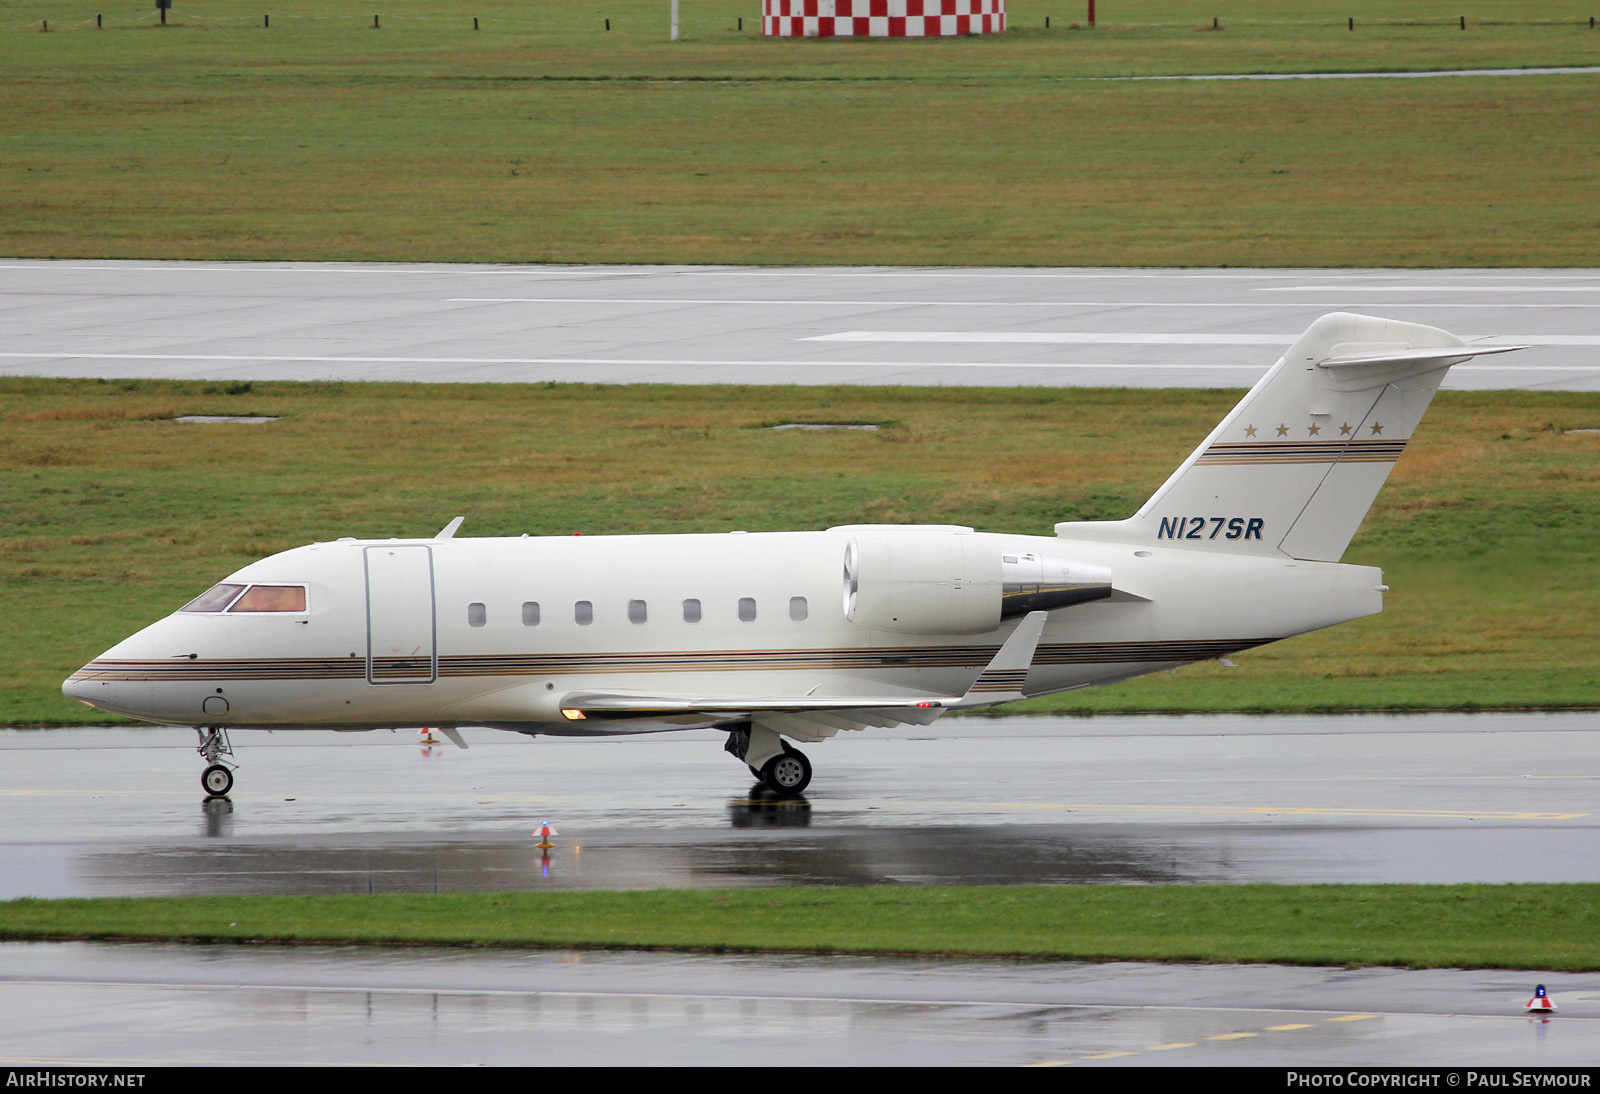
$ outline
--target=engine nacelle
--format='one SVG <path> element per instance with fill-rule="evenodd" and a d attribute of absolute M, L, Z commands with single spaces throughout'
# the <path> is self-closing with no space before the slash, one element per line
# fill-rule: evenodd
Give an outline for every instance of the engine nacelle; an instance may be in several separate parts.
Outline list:
<path fill-rule="evenodd" d="M 972 634 L 993 631 L 1003 619 L 1107 597 L 1111 595 L 1111 574 L 1105 567 L 1003 548 L 989 535 L 910 532 L 857 536 L 847 543 L 844 559 L 843 607 L 848 620 L 872 628 L 911 634 Z"/>

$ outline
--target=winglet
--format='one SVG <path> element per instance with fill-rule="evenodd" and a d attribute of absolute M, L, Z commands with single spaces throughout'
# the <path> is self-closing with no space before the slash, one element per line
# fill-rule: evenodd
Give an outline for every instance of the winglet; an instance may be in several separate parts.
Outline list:
<path fill-rule="evenodd" d="M 952 708 L 992 705 L 1024 698 L 1022 688 L 1033 660 L 1047 617 L 1046 611 L 1033 611 L 1023 617 L 1011 635 L 961 699 L 951 704 Z"/>

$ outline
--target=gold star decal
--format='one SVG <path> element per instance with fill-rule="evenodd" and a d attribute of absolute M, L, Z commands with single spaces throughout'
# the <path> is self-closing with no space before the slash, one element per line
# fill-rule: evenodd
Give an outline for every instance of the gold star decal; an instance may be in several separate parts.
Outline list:
<path fill-rule="evenodd" d="M 1320 427 L 1314 423 L 1307 427 L 1309 435 L 1316 436 L 1320 433 Z"/>
<path fill-rule="evenodd" d="M 1346 436 L 1350 434 L 1353 428 L 1347 423 L 1340 425 L 1340 432 L 1341 436 Z"/>
<path fill-rule="evenodd" d="M 1245 428 L 1246 437 L 1254 437 L 1257 432 L 1257 428 L 1252 425 L 1247 425 Z"/>
<path fill-rule="evenodd" d="M 1276 428 L 1277 436 L 1286 436 L 1289 431 L 1288 426 L 1281 424 Z"/>
<path fill-rule="evenodd" d="M 1375 423 L 1371 428 L 1371 431 L 1374 435 L 1383 433 L 1382 432 L 1383 427 L 1379 423 Z"/>

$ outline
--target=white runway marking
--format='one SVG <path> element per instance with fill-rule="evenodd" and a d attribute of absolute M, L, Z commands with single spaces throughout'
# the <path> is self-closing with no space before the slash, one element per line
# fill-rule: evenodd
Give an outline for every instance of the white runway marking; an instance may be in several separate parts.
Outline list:
<path fill-rule="evenodd" d="M 633 297 L 566 297 L 538 297 L 444 298 L 447 303 L 499 303 L 639 305 L 663 306 L 694 305 L 771 307 L 790 306 L 898 308 L 915 307 L 1030 308 L 1149 308 L 1176 309 L 1199 308 L 1244 309 L 1284 309 L 1284 304 L 1242 302 L 1084 300 L 1072 301 L 969 301 L 955 300 L 710 298 Z M 1342 307 L 1456 309 L 1466 308 L 1481 312 L 1487 309 L 1536 308 L 1543 310 L 1600 308 L 1600 304 L 1562 302 L 1533 304 L 1499 303 L 1477 304 L 1368 300 L 1355 304 L 1344 302 Z M 139 294 L 160 297 L 163 293 Z"/>
<path fill-rule="evenodd" d="M 811 336 L 799 340 L 876 343 L 1023 344 L 1076 344 L 1289 346 L 1299 335 L 1245 335 L 1190 333 L 946 332 L 881 331 L 847 331 L 834 334 Z M 1492 335 L 1518 345 L 1600 346 L 1600 336 L 1522 335 Z M 1458 335 L 1480 350 L 1492 347 L 1474 341 L 1480 336 Z"/>
<path fill-rule="evenodd" d="M 1383 292 L 1429 293 L 1496 292 L 1555 293 L 1600 292 L 1600 284 L 1572 286 L 1510 286 L 1495 284 L 1472 283 L 1453 285 L 1383 285 Z M 1348 291 L 1359 286 L 1322 284 L 1324 285 L 1272 286 L 1256 287 L 1255 292 L 1319 292 Z"/>
<path fill-rule="evenodd" d="M 1089 344 L 1172 345 L 1237 345 L 1288 346 L 1295 338 L 1275 335 L 1226 335 L 1171 333 L 1110 333 L 1022 332 L 954 332 L 858 331 L 812 336 L 799 340 L 823 342 L 910 343 L 994 344 Z"/>
<path fill-rule="evenodd" d="M 976 301 L 879 299 L 875 300 L 661 297 L 645 298 L 557 297 L 491 297 L 487 298 L 446 298 L 451 303 L 619 304 L 626 305 L 679 306 L 686 305 L 782 307 L 797 306 L 895 308 L 914 307 L 1046 308 L 1058 308 L 1064 305 L 1056 301 Z"/>

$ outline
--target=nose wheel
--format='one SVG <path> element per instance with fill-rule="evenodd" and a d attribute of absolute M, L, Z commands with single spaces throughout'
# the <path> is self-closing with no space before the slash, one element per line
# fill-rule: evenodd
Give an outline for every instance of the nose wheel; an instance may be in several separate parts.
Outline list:
<path fill-rule="evenodd" d="M 226 796 L 232 789 L 234 779 L 232 771 L 220 760 L 224 756 L 232 757 L 233 751 L 223 727 L 209 727 L 197 730 L 200 736 L 200 743 L 197 750 L 209 764 L 202 773 L 201 782 L 208 796 L 213 798 Z"/>
<path fill-rule="evenodd" d="M 212 797 L 222 797 L 227 795 L 231 789 L 234 781 L 232 772 L 226 767 L 219 763 L 208 766 L 202 774 L 201 782 L 208 795 Z"/>

